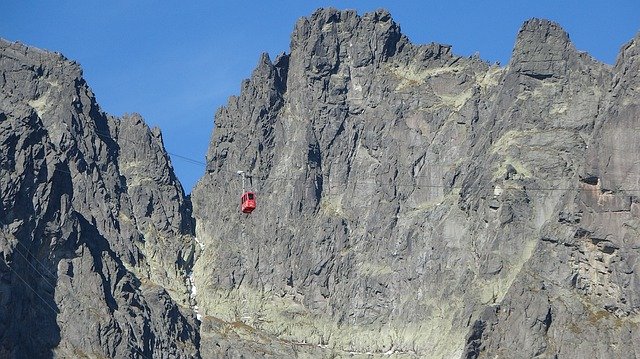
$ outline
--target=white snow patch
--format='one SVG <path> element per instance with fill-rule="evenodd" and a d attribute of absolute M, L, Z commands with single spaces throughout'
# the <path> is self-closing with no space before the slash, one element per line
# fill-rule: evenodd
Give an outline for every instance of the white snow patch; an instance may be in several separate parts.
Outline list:
<path fill-rule="evenodd" d="M 192 308 L 195 314 L 198 321 L 201 321 L 202 317 L 202 316 L 199 312 L 199 310 L 196 299 L 197 289 L 194 278 L 193 277 L 193 272 L 189 272 L 187 276 L 188 277 L 190 297 L 190 303 L 192 304 Z"/>
<path fill-rule="evenodd" d="M 197 237 L 194 237 L 196 243 L 200 246 L 201 250 L 204 250 L 204 243 L 200 242 Z"/>

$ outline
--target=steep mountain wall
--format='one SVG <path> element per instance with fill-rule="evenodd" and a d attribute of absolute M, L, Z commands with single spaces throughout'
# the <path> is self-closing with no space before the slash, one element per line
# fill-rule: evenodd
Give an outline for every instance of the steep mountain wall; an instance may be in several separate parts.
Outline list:
<path fill-rule="evenodd" d="M 272 60 L 265 53 L 242 91 L 217 112 L 204 175 L 192 193 L 193 209 L 175 176 L 158 130 L 149 128 L 138 114 L 115 118 L 101 112 L 77 65 L 61 56 L 0 39 L 0 357 L 230 358 L 353 357 L 431 358 L 636 357 L 640 354 L 640 289 L 638 256 L 640 249 L 640 152 L 639 35 L 623 47 L 615 67 L 607 66 L 576 50 L 568 36 L 556 23 L 534 19 L 526 22 L 518 34 L 510 63 L 505 67 L 455 55 L 447 44 L 412 45 L 385 10 L 359 16 L 355 12 L 323 9 L 296 23 L 289 52 Z M 242 184 L 238 169 L 248 173 L 247 188 L 257 192 L 258 208 L 249 216 L 238 211 Z"/>
<path fill-rule="evenodd" d="M 205 245 L 193 269 L 202 316 L 202 352 L 223 356 L 302 356 L 299 349 L 312 356 L 479 357 L 632 357 L 639 352 L 638 221 L 639 158 L 638 73 L 637 38 L 626 45 L 613 69 L 576 50 L 558 24 L 536 19 L 525 22 L 518 35 L 510 63 L 504 68 L 452 54 L 451 47 L 439 44 L 413 45 L 384 10 L 360 16 L 354 12 L 325 9 L 297 22 L 292 36 L 290 53 L 271 60 L 264 54 L 250 79 L 243 83 L 241 94 L 216 113 L 216 126 L 207 157 L 207 172 L 192 193 L 197 238 Z M 239 213 L 240 169 L 250 174 L 249 188 L 258 192 L 258 208 L 250 216 Z M 261 346 L 264 352 L 245 351 L 228 343 L 238 339 Z"/>
<path fill-rule="evenodd" d="M 59 55 L 0 40 L 0 249 L 3 259 L 0 263 L 0 357 L 26 358 L 63 357 L 171 358 L 196 356 L 199 338 L 196 322 L 190 307 L 186 275 L 193 258 L 193 227 L 189 204 L 174 174 L 157 128 L 151 131 L 137 114 L 118 119 L 102 113 L 84 80 L 79 66 Z"/>

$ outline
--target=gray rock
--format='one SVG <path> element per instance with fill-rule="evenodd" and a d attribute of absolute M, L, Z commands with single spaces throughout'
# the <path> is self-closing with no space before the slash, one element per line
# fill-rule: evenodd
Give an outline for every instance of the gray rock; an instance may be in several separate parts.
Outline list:
<path fill-rule="evenodd" d="M 272 59 L 263 53 L 250 79 L 242 83 L 241 92 L 216 112 L 215 130 L 207 154 L 207 170 L 192 193 L 193 210 L 174 174 L 158 129 L 149 129 L 138 114 L 115 118 L 102 113 L 76 64 L 59 55 L 0 40 L 0 200 L 0 276 L 0 357 L 53 357 L 353 358 L 634 357 L 640 354 L 638 264 L 640 214 L 638 162 L 640 117 L 638 36 L 623 47 L 615 67 L 607 66 L 576 50 L 561 26 L 545 20 L 529 19 L 518 34 L 510 63 L 504 68 L 454 54 L 450 45 L 412 45 L 384 9 L 360 16 L 354 12 L 322 9 L 296 23 L 289 52 Z M 246 189 L 257 193 L 258 208 L 250 215 L 239 213 L 239 198 L 243 188 L 238 169 L 247 173 Z"/>
<path fill-rule="evenodd" d="M 355 12 L 322 9 L 296 23 L 289 52 L 272 61 L 264 54 L 250 79 L 243 83 L 241 93 L 216 113 L 216 125 L 207 156 L 207 172 L 192 193 L 197 238 L 206 245 L 193 268 L 202 315 L 242 325 L 285 342 L 305 342 L 323 350 L 314 356 L 479 357 L 632 357 L 638 350 L 637 224 L 640 211 L 636 195 L 640 179 L 636 171 L 638 147 L 638 113 L 636 40 L 625 46 L 614 69 L 576 50 L 560 25 L 538 18 L 526 22 L 519 33 L 510 63 L 505 68 L 454 55 L 449 45 L 413 45 L 384 10 L 359 16 Z M 249 188 L 257 193 L 258 207 L 250 216 L 239 213 L 240 169 L 250 174 Z M 213 336 L 218 330 L 202 326 L 201 336 Z M 204 342 L 201 349 L 212 352 L 211 343 Z"/>
<path fill-rule="evenodd" d="M 175 176 L 158 131 L 149 129 L 137 115 L 118 119 L 103 114 L 83 78 L 80 67 L 59 55 L 0 40 L 0 199 L 0 242 L 2 254 L 0 293 L 0 356 L 21 358 L 50 357 L 177 358 L 198 356 L 199 336 L 195 319 L 188 300 L 188 287 L 185 281 L 193 259 L 193 229 L 189 204 Z"/>

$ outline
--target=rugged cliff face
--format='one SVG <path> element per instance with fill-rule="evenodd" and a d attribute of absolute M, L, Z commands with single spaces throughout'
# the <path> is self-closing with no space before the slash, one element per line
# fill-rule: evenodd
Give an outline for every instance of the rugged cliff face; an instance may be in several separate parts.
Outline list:
<path fill-rule="evenodd" d="M 117 119 L 101 112 L 77 65 L 61 56 L 0 40 L 0 251 L 0 357 L 235 358 L 343 357 L 532 358 L 636 357 L 640 355 L 640 199 L 640 93 L 640 35 L 624 46 L 615 67 L 607 66 L 576 50 L 558 24 L 536 19 L 526 22 L 518 34 L 510 63 L 505 67 L 454 55 L 449 45 L 412 45 L 385 10 L 359 16 L 354 12 L 324 9 L 296 23 L 289 52 L 274 59 L 264 54 L 240 94 L 217 112 L 204 176 L 192 193 L 193 210 L 173 172 L 158 129 L 149 129 L 137 114 Z M 258 208 L 249 216 L 238 211 L 242 182 L 237 170 L 248 172 L 247 188 L 257 192 Z"/>
<path fill-rule="evenodd" d="M 528 20 L 519 32 L 510 63 L 503 68 L 453 54 L 449 45 L 412 45 L 385 11 L 363 15 L 327 9 L 296 23 L 289 52 L 272 61 L 265 54 L 239 95 L 216 113 L 216 128 L 207 154 L 207 172 L 192 193 L 197 237 L 204 245 L 193 270 L 202 314 L 202 353 L 233 356 L 242 352 L 228 341 L 260 342 L 264 351 L 254 355 L 293 356 L 301 348 L 313 356 L 392 355 L 399 357 L 632 357 L 640 352 L 638 280 L 639 159 L 638 37 L 624 47 L 615 68 L 609 67 L 576 50 L 559 25 L 543 20 Z M 258 209 L 248 216 L 238 212 L 241 181 L 237 169 L 251 174 L 250 188 L 258 193 Z"/>
<path fill-rule="evenodd" d="M 0 248 L 2 252 L 0 294 L 0 357 L 30 358 L 55 356 L 64 358 L 81 357 L 156 358 L 192 357 L 196 355 L 199 337 L 194 316 L 190 308 L 186 275 L 193 257 L 193 227 L 189 204 L 174 174 L 157 129 L 150 130 L 136 114 L 118 120 L 101 112 L 83 78 L 79 66 L 59 55 L 0 40 L 0 199 Z"/>

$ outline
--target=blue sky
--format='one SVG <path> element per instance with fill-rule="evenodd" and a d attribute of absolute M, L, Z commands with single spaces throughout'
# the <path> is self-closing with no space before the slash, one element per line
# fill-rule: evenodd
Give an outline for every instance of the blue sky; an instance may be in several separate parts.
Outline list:
<path fill-rule="evenodd" d="M 213 127 L 213 116 L 217 108 L 225 104 L 229 96 L 238 94 L 241 81 L 249 76 L 262 52 L 268 52 L 273 59 L 277 54 L 288 51 L 290 35 L 297 18 L 310 15 L 317 8 L 330 6 L 342 9 L 356 9 L 360 14 L 380 8 L 387 8 L 413 43 L 439 42 L 452 45 L 454 53 L 467 56 L 478 52 L 486 61 L 507 63 L 519 28 L 526 19 L 539 17 L 557 21 L 567 31 L 577 48 L 606 63 L 613 64 L 620 47 L 640 31 L 640 1 L 550 0 L 523 1 L 505 0 L 470 1 L 336 1 L 294 0 L 270 1 L 214 1 L 194 0 L 182 1 L 118 0 L 107 1 L 89 0 L 75 1 L 67 0 L 43 1 L 1 0 L 0 5 L 0 37 L 64 54 L 82 65 L 85 77 L 104 111 L 114 115 L 137 112 L 143 116 L 148 124 L 162 128 L 166 148 L 171 153 L 203 162 Z M 186 191 L 190 191 L 204 171 L 205 167 L 172 155 L 172 163 Z"/>

